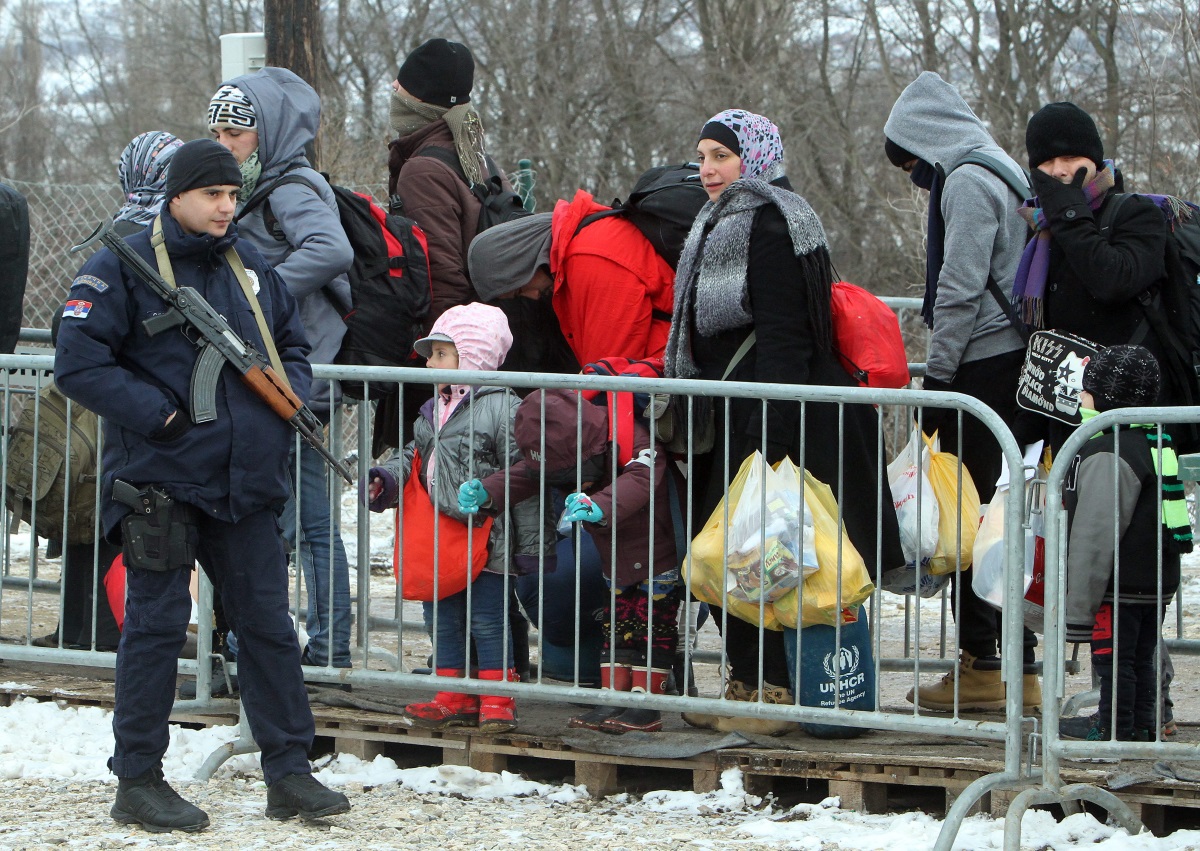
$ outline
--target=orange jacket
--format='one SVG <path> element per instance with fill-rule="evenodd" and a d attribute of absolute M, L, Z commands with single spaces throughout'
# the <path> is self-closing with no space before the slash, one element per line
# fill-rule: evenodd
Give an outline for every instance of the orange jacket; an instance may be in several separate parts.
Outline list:
<path fill-rule="evenodd" d="M 572 201 L 559 200 L 553 213 L 550 267 L 554 280 L 553 304 L 565 337 L 581 366 L 607 356 L 623 356 L 635 359 L 663 356 L 673 309 L 674 272 L 637 228 L 622 216 L 604 217 L 576 232 L 580 222 L 587 215 L 609 209 L 594 200 L 591 194 L 579 189 Z"/>

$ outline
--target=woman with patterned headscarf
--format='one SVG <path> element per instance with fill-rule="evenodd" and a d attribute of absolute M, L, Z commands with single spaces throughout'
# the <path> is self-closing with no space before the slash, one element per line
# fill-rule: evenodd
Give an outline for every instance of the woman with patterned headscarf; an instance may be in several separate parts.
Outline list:
<path fill-rule="evenodd" d="M 125 203 L 113 217 L 117 232 L 124 236 L 139 231 L 149 224 L 159 212 L 163 201 L 167 168 L 175 151 L 184 143 L 171 133 L 164 131 L 149 131 L 134 137 L 122 152 L 118 164 L 118 175 Z"/>
<path fill-rule="evenodd" d="M 703 126 L 696 146 L 701 180 L 710 200 L 701 210 L 686 241 L 676 275 L 674 312 L 665 355 L 666 373 L 673 377 L 852 387 L 856 384 L 841 365 L 832 343 L 831 288 L 834 277 L 824 227 L 806 200 L 792 190 L 786 174 L 783 145 L 776 125 L 765 117 L 733 108 L 715 115 Z M 724 404 L 717 403 L 715 450 L 694 460 L 692 478 L 696 501 L 696 528 L 701 528 L 729 486 L 724 453 L 727 439 L 731 472 L 756 449 L 772 464 L 788 456 L 831 487 L 839 499 L 847 532 L 872 572 L 904 564 L 891 496 L 878 452 L 878 422 L 873 406 L 767 401 L 765 431 L 760 400 L 733 399 L 729 433 L 725 433 Z M 727 699 L 793 703 L 782 632 L 763 631 L 760 675 L 759 627 L 716 610 L 716 622 L 722 627 L 730 665 Z M 779 735 L 796 725 L 763 719 L 731 719 L 688 713 L 684 719 L 695 725 Z"/>

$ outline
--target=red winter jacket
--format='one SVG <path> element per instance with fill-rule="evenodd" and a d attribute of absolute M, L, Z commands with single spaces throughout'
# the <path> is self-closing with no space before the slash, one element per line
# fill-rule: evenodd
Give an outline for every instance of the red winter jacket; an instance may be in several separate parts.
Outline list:
<path fill-rule="evenodd" d="M 607 356 L 623 356 L 635 359 L 663 356 L 673 309 L 674 272 L 637 228 L 619 215 L 593 221 L 576 234 L 580 221 L 586 216 L 609 208 L 595 202 L 591 194 L 579 189 L 571 202 L 559 200 L 553 213 L 550 267 L 554 280 L 553 304 L 563 333 L 581 366 Z"/>

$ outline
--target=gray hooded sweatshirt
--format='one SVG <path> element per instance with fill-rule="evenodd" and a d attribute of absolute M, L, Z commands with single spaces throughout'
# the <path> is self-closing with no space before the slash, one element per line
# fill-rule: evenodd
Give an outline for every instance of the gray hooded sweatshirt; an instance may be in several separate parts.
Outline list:
<path fill-rule="evenodd" d="M 254 106 L 258 127 L 261 176 L 248 203 L 271 188 L 271 184 L 290 166 L 301 166 L 290 171 L 305 181 L 286 184 L 270 194 L 270 209 L 285 239 L 277 239 L 268 229 L 264 218 L 265 206 L 260 204 L 238 223 L 239 234 L 254 244 L 274 268 L 299 303 L 302 322 L 312 348 L 310 363 L 332 363 L 346 331 L 340 307 L 349 308 L 351 301 L 347 272 L 353 263 L 353 251 L 340 222 L 335 196 L 325 179 L 308 164 L 304 148 L 314 140 L 320 117 L 320 98 L 310 85 L 288 69 L 270 67 L 225 82 L 241 89 Z M 309 406 L 325 418 L 331 409 L 328 381 L 314 381 Z M 340 389 L 336 386 L 335 405 L 340 399 Z"/>
<path fill-rule="evenodd" d="M 935 73 L 925 71 L 900 94 L 884 126 L 885 137 L 946 174 L 941 196 L 941 212 L 945 223 L 944 262 L 938 282 L 933 329 L 927 360 L 928 375 L 949 383 L 962 364 L 1025 348 L 1023 342 L 986 286 L 989 273 L 1008 297 L 1030 228 L 1017 212 L 1022 202 L 1001 179 L 983 167 L 971 164 L 956 167 L 971 153 L 985 154 L 1009 166 L 1018 175 L 1023 169 L 995 143 L 987 129 L 956 90 Z"/>

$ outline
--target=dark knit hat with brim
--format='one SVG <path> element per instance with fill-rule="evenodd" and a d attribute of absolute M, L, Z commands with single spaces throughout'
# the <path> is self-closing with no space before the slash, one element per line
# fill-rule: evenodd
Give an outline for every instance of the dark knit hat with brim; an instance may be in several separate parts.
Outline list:
<path fill-rule="evenodd" d="M 426 41 L 407 56 L 399 70 L 396 78 L 400 85 L 413 97 L 422 102 L 446 108 L 450 108 L 470 101 L 475 64 L 471 53 L 465 45 L 439 38 Z"/>
<path fill-rule="evenodd" d="M 1104 158 L 1103 145 L 1095 123 L 1089 114 L 1071 102 L 1059 102 L 1044 106 L 1028 122 L 1026 133 L 1026 143 L 1030 169 L 1035 169 L 1044 162 L 1061 156 L 1068 157 L 1080 156 L 1089 158 L 1101 169 Z"/>
<path fill-rule="evenodd" d="M 242 173 L 233 154 L 212 138 L 189 141 L 178 148 L 173 155 L 167 172 L 164 191 L 165 198 L 169 201 L 182 193 L 193 189 L 211 186 L 230 185 L 241 187 L 243 182 Z"/>
<path fill-rule="evenodd" d="M 1114 408 L 1152 406 L 1158 401 L 1161 382 L 1161 372 L 1157 360 L 1145 347 L 1133 345 L 1114 345 L 1104 349 L 1088 361 L 1082 379 L 1082 388 L 1093 395 L 1096 411 L 1106 411 Z"/>

